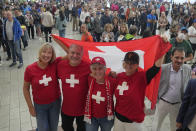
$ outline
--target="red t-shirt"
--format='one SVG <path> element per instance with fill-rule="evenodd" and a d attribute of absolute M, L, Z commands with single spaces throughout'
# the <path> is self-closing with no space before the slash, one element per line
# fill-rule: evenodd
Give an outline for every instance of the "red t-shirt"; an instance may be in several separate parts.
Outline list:
<path fill-rule="evenodd" d="M 163 12 L 167 11 L 166 10 L 164 5 L 163 4 L 160 8 L 160 13 Z"/>
<path fill-rule="evenodd" d="M 63 60 L 58 64 L 57 68 L 58 76 L 61 80 L 62 82 L 63 102 L 62 107 L 62 112 L 67 115 L 72 116 L 80 116 L 84 115 L 85 102 L 88 90 L 88 78 L 90 71 L 90 64 L 86 62 L 82 61 L 78 66 L 74 67 L 70 66 L 69 61 L 70 60 Z"/>
<path fill-rule="evenodd" d="M 91 96 L 92 102 L 92 117 L 101 118 L 103 118 L 107 116 L 107 96 L 106 87 L 106 83 L 100 84 L 97 83 L 96 80 L 95 80 L 92 92 L 92 98 Z M 110 77 L 107 79 L 109 80 L 110 88 L 110 92 L 112 99 L 112 111 L 114 111 L 114 105 L 113 98 L 114 90 L 116 86 L 116 80 Z M 90 86 L 90 82 L 95 78 L 92 78 L 90 75 L 89 78 L 89 84 Z M 98 97 L 97 101 L 96 98 L 96 97 Z"/>
<path fill-rule="evenodd" d="M 145 104 L 144 106 L 145 91 L 147 86 L 146 73 L 147 72 L 137 72 L 130 76 L 126 76 L 125 72 L 118 74 L 117 79 L 117 86 L 115 90 L 116 102 L 115 111 L 120 114 L 126 117 L 130 120 L 135 122 L 139 122 L 139 123 L 143 121 L 145 116 L 144 111 Z"/>
<path fill-rule="evenodd" d="M 61 57 L 58 57 L 54 62 L 48 65 L 45 69 L 41 69 L 38 65 L 37 62 L 35 62 L 27 67 L 24 74 L 24 79 L 26 82 L 30 82 L 32 87 L 33 101 L 38 104 L 48 104 L 52 102 L 53 102 L 60 97 L 60 90 L 59 83 L 57 77 L 57 63 L 61 61 Z"/>

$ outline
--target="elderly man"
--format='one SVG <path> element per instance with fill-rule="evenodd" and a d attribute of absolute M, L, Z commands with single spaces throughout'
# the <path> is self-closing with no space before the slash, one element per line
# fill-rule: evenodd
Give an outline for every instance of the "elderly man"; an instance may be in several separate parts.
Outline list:
<path fill-rule="evenodd" d="M 9 47 L 10 47 L 13 60 L 13 63 L 8 67 L 11 67 L 15 65 L 16 65 L 16 55 L 19 59 L 20 65 L 19 63 L 18 68 L 21 68 L 23 66 L 23 62 L 22 53 L 20 47 L 20 40 L 22 35 L 22 31 L 21 26 L 18 20 L 14 17 L 13 16 L 11 11 L 8 11 L 7 14 L 7 18 L 4 22 L 3 33 L 3 38 L 8 41 Z"/>
<path fill-rule="evenodd" d="M 77 129 L 77 131 L 85 131 L 85 127 L 83 119 L 84 118 L 84 114 L 85 102 L 88 90 L 88 76 L 90 72 L 90 64 L 82 60 L 83 52 L 83 47 L 76 45 L 72 44 L 69 49 L 68 52 L 68 58 L 67 60 L 63 60 L 59 63 L 57 67 L 58 77 L 61 79 L 62 83 L 63 100 L 61 118 L 62 116 L 62 128 L 66 131 L 74 131 L 73 124 L 74 119 L 76 119 Z"/>
<path fill-rule="evenodd" d="M 169 114 L 171 131 L 175 131 L 176 129 L 175 125 L 176 121 L 177 114 L 180 107 L 186 86 L 191 77 L 191 69 L 188 65 L 184 64 L 185 54 L 185 52 L 183 48 L 174 48 L 172 52 L 171 57 L 172 62 L 167 64 L 162 65 L 162 71 L 160 83 L 159 87 L 158 100 L 158 104 L 156 109 L 155 116 L 153 123 L 153 131 L 160 131 L 162 123 L 165 117 Z"/>
<path fill-rule="evenodd" d="M 186 36 L 182 33 L 178 33 L 178 36 L 176 38 L 172 38 L 170 41 L 171 45 L 172 43 L 172 47 L 171 49 L 166 55 L 165 59 L 165 63 L 167 63 L 171 62 L 171 57 L 172 49 L 176 48 L 177 47 L 183 48 L 185 53 L 185 59 L 182 61 L 186 62 L 189 61 L 193 59 L 193 52 L 190 42 L 186 40 L 185 39 Z"/>

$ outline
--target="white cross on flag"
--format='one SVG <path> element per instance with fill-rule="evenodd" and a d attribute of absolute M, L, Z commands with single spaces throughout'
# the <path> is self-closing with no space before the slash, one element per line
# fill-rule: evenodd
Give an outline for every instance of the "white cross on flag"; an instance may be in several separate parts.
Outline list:
<path fill-rule="evenodd" d="M 70 77 L 70 79 L 66 79 L 66 83 L 69 83 L 70 85 L 70 87 L 74 88 L 75 84 L 79 84 L 79 79 L 75 79 L 75 75 L 73 74 L 71 74 Z"/>
<path fill-rule="evenodd" d="M 147 70 L 154 65 L 155 61 L 162 57 L 171 47 L 171 43 L 164 43 L 160 36 L 155 36 L 137 40 L 126 41 L 120 42 L 86 42 L 75 40 L 65 38 L 57 36 L 58 35 L 52 35 L 54 39 L 59 41 L 63 43 L 66 47 L 69 47 L 72 43 L 77 44 L 83 46 L 84 50 L 83 60 L 90 62 L 92 58 L 97 56 L 102 57 L 105 59 L 106 63 L 106 67 L 112 69 L 113 71 L 120 72 L 124 71 L 122 67 L 122 62 L 124 57 L 127 52 L 132 51 L 137 52 L 140 58 L 139 65 L 139 70 Z M 151 82 L 147 88 L 146 90 L 146 94 L 147 98 L 152 102 L 151 108 L 154 108 L 157 99 L 159 82 L 160 80 L 161 72 L 161 70 Z"/>
<path fill-rule="evenodd" d="M 53 78 L 49 77 L 47 79 L 46 75 L 47 74 L 43 75 L 43 79 L 41 80 L 39 80 L 39 84 L 42 85 L 40 84 L 44 84 L 44 86 L 48 86 L 48 83 L 53 80 L 51 79 Z"/>
<path fill-rule="evenodd" d="M 92 95 L 92 99 L 95 99 L 97 104 L 100 104 L 100 101 L 105 101 L 105 98 L 103 97 L 101 97 L 101 92 L 99 91 L 98 90 L 96 95 Z"/>

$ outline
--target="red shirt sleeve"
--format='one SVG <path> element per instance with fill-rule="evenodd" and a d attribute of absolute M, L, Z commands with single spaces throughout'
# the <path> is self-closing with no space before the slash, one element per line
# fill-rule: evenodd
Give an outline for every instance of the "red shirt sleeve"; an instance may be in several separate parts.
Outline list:
<path fill-rule="evenodd" d="M 32 77 L 29 67 L 27 67 L 24 74 L 24 80 L 27 82 L 31 82 L 32 81 Z"/>

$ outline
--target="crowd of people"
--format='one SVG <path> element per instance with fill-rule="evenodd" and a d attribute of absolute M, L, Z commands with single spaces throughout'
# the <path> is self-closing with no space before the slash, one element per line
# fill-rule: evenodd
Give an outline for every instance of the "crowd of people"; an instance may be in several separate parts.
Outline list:
<path fill-rule="evenodd" d="M 22 48 L 25 49 L 29 44 L 29 39 L 39 38 L 44 36 L 47 43 L 42 45 L 39 51 L 38 61 L 35 62 L 27 67 L 24 74 L 24 80 L 23 93 L 29 109 L 30 114 L 36 118 L 38 131 L 57 131 L 59 116 L 61 113 L 62 123 L 62 127 L 64 131 L 74 131 L 73 123 L 76 119 L 77 131 L 98 131 L 99 126 L 104 131 L 110 131 L 114 126 L 114 131 L 143 131 L 142 126 L 146 113 L 144 101 L 146 88 L 161 69 L 162 71 L 156 108 L 152 128 L 153 131 L 160 131 L 164 119 L 169 113 L 170 126 L 170 130 L 196 131 L 196 90 L 194 87 L 196 82 L 195 69 L 196 32 L 196 4 L 185 3 L 181 4 L 154 1 L 150 2 L 140 0 L 136 0 L 129 2 L 122 0 L 117 1 L 113 0 L 107 1 L 90 0 L 85 2 L 75 1 L 70 1 L 58 3 L 52 2 L 38 3 L 34 2 L 14 3 L 14 5 L 7 3 L 1 7 L 0 36 L 2 48 L 7 52 L 7 60 L 14 60 L 9 66 L 12 67 L 19 61 L 18 69 L 23 66 Z M 90 64 L 82 59 L 83 53 L 83 47 L 72 43 L 69 49 L 63 46 L 62 42 L 54 39 L 64 50 L 68 56 L 56 57 L 55 50 L 51 44 L 52 40 L 51 35 L 54 27 L 57 29 L 60 37 L 66 37 L 66 29 L 69 21 L 72 23 L 72 31 L 81 33 L 81 41 L 96 42 L 115 42 L 132 40 L 149 37 L 157 34 L 162 35 L 169 34 L 169 38 L 162 37 L 165 43 L 169 40 L 173 47 L 164 56 L 157 60 L 151 68 L 146 71 L 138 71 L 139 61 L 139 55 L 134 52 L 127 52 L 122 63 L 122 65 L 125 71 L 116 75 L 112 71 L 106 75 L 107 62 L 101 57 L 94 57 Z M 62 91 L 63 101 L 61 97 L 59 78 L 62 83 Z M 30 87 L 32 89 L 33 101 L 30 94 Z M 113 95 L 117 99 L 114 105 Z M 193 70 L 187 63 L 191 63 Z"/>

